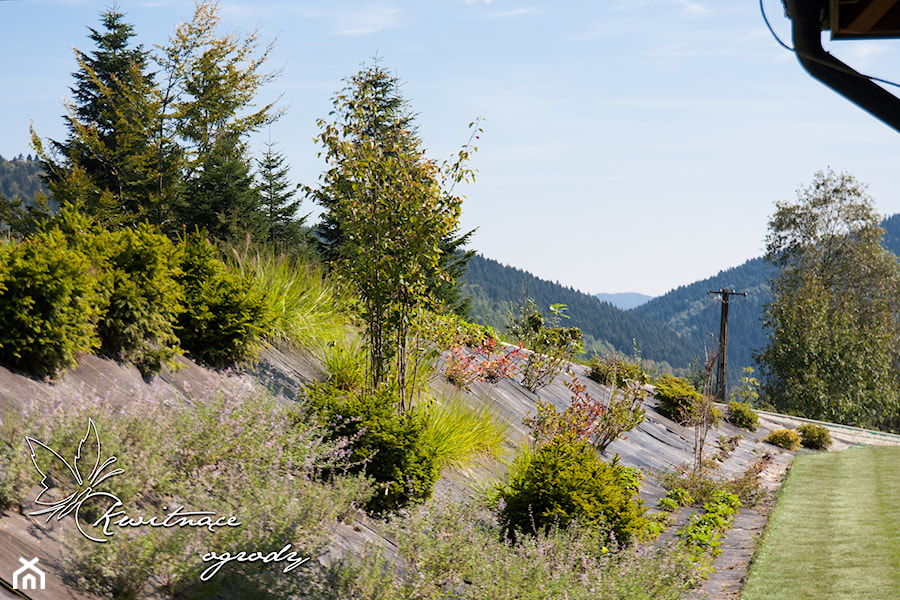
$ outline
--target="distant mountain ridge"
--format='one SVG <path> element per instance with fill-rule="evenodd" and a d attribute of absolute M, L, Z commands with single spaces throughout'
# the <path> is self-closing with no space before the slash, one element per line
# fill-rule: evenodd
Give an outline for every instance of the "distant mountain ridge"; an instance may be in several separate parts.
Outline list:
<path fill-rule="evenodd" d="M 746 298 L 734 297 L 729 306 L 728 386 L 737 385 L 743 368 L 750 366 L 757 368 L 753 356 L 767 345 L 767 336 L 761 321 L 765 304 L 771 300 L 768 280 L 778 273 L 776 269 L 759 256 L 739 266 L 721 271 L 715 276 L 675 289 L 636 308 L 632 312 L 664 323 L 695 343 L 709 347 L 715 344 L 718 336 L 721 304 L 717 296 L 706 297 L 708 291 L 726 288 L 748 294 Z M 881 244 L 886 248 L 900 257 L 900 213 L 886 218 L 880 223 L 885 232 Z"/>
<path fill-rule="evenodd" d="M 564 325 L 578 327 L 583 331 L 586 350 L 600 354 L 611 351 L 630 356 L 635 355 L 635 344 L 642 358 L 681 369 L 686 368 L 699 354 L 699 348 L 662 323 L 619 309 L 592 296 L 559 284 L 540 279 L 522 270 L 476 254 L 471 260 L 463 282 L 463 294 L 471 296 L 470 313 L 472 320 L 492 326 L 502 331 L 506 329 L 510 306 L 520 306 L 525 296 L 533 298 L 542 311 L 547 311 L 550 304 L 566 304 L 569 317 Z"/>
<path fill-rule="evenodd" d="M 735 385 L 740 379 L 743 368 L 754 365 L 753 353 L 761 350 L 767 340 L 760 321 L 764 305 L 770 298 L 768 280 L 777 271 L 762 258 L 754 258 L 739 266 L 721 271 L 712 277 L 677 288 L 632 310 L 636 314 L 664 323 L 700 347 L 714 351 L 718 341 L 721 311 L 721 296 L 707 293 L 724 289 L 746 293 L 747 297 L 733 296 L 729 302 L 728 385 Z"/>
<path fill-rule="evenodd" d="M 624 310 L 629 310 L 637 307 L 653 299 L 653 296 L 632 292 L 626 292 L 622 293 L 598 293 L 593 295 L 602 302 L 606 302 L 617 308 Z"/>

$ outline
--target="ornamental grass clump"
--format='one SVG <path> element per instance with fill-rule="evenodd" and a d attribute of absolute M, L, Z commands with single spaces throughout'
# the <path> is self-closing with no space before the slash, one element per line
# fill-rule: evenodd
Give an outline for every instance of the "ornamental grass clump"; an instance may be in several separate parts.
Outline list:
<path fill-rule="evenodd" d="M 271 249 L 253 249 L 246 247 L 233 250 L 229 264 L 238 274 L 251 283 L 257 292 L 265 297 L 266 340 L 277 345 L 299 348 L 312 349 L 320 345 L 340 341 L 347 322 L 348 307 L 352 303 L 345 290 L 318 266 L 300 258 L 275 254 Z"/>
<path fill-rule="evenodd" d="M 420 413 L 424 424 L 422 440 L 425 445 L 433 450 L 438 468 L 442 470 L 448 467 L 467 468 L 480 459 L 497 458 L 502 454 L 503 446 L 509 437 L 508 428 L 496 414 L 485 404 L 474 406 L 456 395 L 418 404 L 414 410 Z"/>

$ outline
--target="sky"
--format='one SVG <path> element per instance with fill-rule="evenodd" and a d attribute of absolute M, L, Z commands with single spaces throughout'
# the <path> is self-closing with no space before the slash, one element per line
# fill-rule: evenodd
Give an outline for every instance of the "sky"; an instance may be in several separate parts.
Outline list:
<path fill-rule="evenodd" d="M 325 164 L 317 156 L 317 120 L 328 116 L 334 95 L 374 57 L 403 82 L 402 92 L 414 113 L 429 158 L 447 160 L 469 139 L 469 123 L 481 117 L 483 130 L 470 165 L 479 171 L 475 182 L 455 190 L 465 196 L 460 228 L 476 230 L 470 246 L 485 256 L 588 293 L 638 292 L 654 296 L 715 274 L 764 253 L 767 224 L 777 201 L 792 201 L 819 169 L 849 172 L 866 184 L 878 211 L 885 216 L 900 212 L 900 134 L 805 74 L 793 54 L 779 45 L 766 27 L 757 0 L 368 0 L 221 0 L 222 33 L 258 33 L 263 44 L 274 43 L 269 66 L 281 74 L 259 94 L 259 104 L 277 98 L 285 116 L 250 140 L 258 156 L 269 138 L 286 157 L 294 181 L 315 186 Z M 92 51 L 89 33 L 112 0 L 0 0 L 0 154 L 6 158 L 31 153 L 29 126 L 44 139 L 65 140 L 64 106 L 76 67 L 73 50 Z M 165 43 L 177 25 L 193 16 L 194 0 L 116 0 L 145 48 Z M 900 40 L 832 41 L 825 36 L 826 48 L 859 71 L 900 82 Z M 790 44 L 790 27 L 779 0 L 762 0 L 776 34 Z M 318 208 L 307 201 L 302 209 L 316 217 Z"/>

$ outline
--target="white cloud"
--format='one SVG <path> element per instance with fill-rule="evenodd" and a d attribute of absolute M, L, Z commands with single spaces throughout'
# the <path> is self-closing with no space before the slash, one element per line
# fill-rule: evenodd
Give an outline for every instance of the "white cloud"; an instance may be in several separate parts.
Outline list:
<path fill-rule="evenodd" d="M 332 34 L 342 36 L 358 36 L 372 34 L 388 29 L 400 26 L 402 22 L 402 11 L 394 6 L 378 3 L 372 3 L 367 5 L 350 8 L 339 7 L 320 9 L 313 9 L 301 6 L 294 7 L 292 12 L 302 18 L 315 19 L 320 19 L 330 23 L 329 29 Z"/>

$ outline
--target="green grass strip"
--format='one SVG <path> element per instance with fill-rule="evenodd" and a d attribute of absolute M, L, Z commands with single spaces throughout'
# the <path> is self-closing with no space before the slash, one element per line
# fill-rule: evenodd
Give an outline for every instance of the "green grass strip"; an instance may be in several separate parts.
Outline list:
<path fill-rule="evenodd" d="M 900 598 L 900 447 L 865 447 L 836 452 L 798 454 L 783 486 L 764 541 L 756 554 L 741 600 L 865 599 L 872 600 Z"/>

